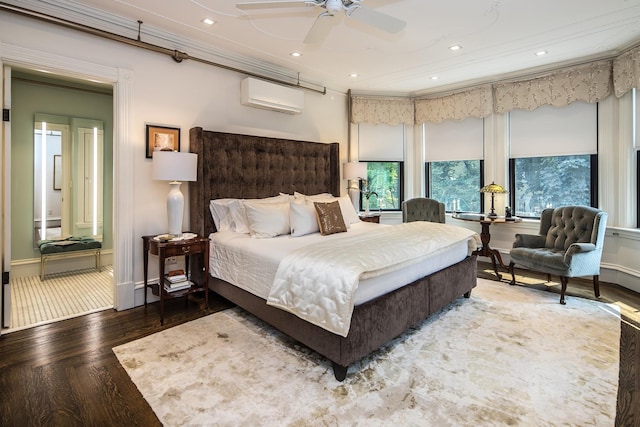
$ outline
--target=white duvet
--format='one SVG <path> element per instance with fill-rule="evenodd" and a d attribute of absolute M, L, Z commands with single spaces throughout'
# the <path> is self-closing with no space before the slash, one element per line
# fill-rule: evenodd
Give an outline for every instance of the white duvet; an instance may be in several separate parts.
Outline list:
<path fill-rule="evenodd" d="M 426 222 L 411 222 L 385 227 L 379 227 L 367 233 L 350 236 L 347 232 L 343 238 L 329 240 L 300 248 L 286 255 L 280 263 L 267 300 L 268 304 L 290 312 L 303 319 L 336 334 L 347 337 L 354 305 L 354 295 L 360 280 L 381 275 L 423 261 L 434 253 L 464 241 L 468 242 L 470 252 L 480 245 L 479 235 L 471 230 L 450 225 Z"/>

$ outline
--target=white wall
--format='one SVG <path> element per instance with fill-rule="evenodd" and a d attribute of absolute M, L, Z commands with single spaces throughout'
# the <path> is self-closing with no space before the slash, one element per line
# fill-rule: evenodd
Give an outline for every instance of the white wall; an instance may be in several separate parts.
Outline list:
<path fill-rule="evenodd" d="M 116 109 L 114 116 L 116 122 L 127 127 L 128 141 L 114 141 L 114 152 L 121 147 L 132 147 L 130 160 L 133 188 L 115 188 L 114 192 L 131 192 L 131 207 L 114 203 L 114 210 L 131 210 L 133 240 L 132 255 L 123 269 L 132 270 L 132 281 L 137 287 L 135 295 L 132 289 L 120 289 L 121 293 L 117 306 L 123 308 L 139 305 L 143 297 L 139 289 L 143 276 L 141 236 L 166 232 L 166 196 L 169 189 L 167 183 L 152 181 L 151 176 L 152 161 L 145 158 L 145 124 L 151 124 L 181 127 L 181 151 L 188 151 L 190 128 L 196 126 L 211 130 L 307 140 L 319 142 L 339 142 L 341 146 L 341 157 L 346 160 L 347 120 L 347 99 L 345 94 L 330 92 L 326 95 L 305 91 L 305 109 L 301 115 L 289 115 L 240 105 L 240 83 L 245 75 L 189 60 L 177 63 L 167 56 L 30 19 L 6 13 L 0 15 L 0 45 L 25 48 L 37 63 L 37 53 L 42 52 L 80 61 L 120 70 L 130 70 L 126 84 L 131 84 L 130 100 L 115 99 L 114 104 L 128 103 L 131 107 L 126 118 Z M 149 268 L 151 279 L 157 276 L 157 265 L 152 258 Z M 185 209 L 185 228 L 188 228 L 189 212 Z M 183 191 L 188 198 L 188 185 L 183 183 Z M 116 283 L 131 288 L 132 283 Z M 121 216 L 115 213 L 115 222 Z M 120 134 L 114 131 L 114 139 Z"/>

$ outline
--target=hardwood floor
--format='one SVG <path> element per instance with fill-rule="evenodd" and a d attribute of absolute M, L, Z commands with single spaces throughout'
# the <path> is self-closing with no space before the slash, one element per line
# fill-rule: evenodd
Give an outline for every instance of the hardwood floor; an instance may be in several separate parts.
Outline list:
<path fill-rule="evenodd" d="M 151 409 L 119 363 L 111 349 L 119 345 L 202 316 L 201 299 L 191 300 L 185 305 L 184 299 L 168 300 L 165 306 L 165 325 L 160 327 L 158 308 L 156 304 L 120 312 L 109 310 L 4 335 L 0 339 L 0 426 L 152 426 L 161 425 Z M 640 296 L 619 286 L 601 283 L 602 301 L 617 299 L 631 316 L 622 322 L 620 376 L 616 426 L 640 426 L 640 332 L 638 320 L 640 305 Z M 568 296 L 582 293 L 593 299 L 593 292 L 588 296 L 590 282 L 571 281 Z M 212 313 L 227 308 L 232 305 L 211 292 L 209 300 Z M 544 287 L 535 280 L 524 286 Z M 478 276 L 489 274 L 481 269 Z"/>

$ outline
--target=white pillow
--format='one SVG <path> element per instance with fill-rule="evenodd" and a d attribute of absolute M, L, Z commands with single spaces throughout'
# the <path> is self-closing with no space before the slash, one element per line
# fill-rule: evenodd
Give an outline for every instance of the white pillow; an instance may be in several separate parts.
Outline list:
<path fill-rule="evenodd" d="M 295 192 L 294 193 L 294 198 L 297 199 L 304 199 L 310 201 L 323 201 L 332 200 L 336 198 L 330 193 L 321 193 L 313 195 L 306 195 L 301 193 Z"/>
<path fill-rule="evenodd" d="M 256 201 L 244 201 L 244 209 L 248 220 L 249 230 L 252 238 L 268 238 L 290 233 L 290 202 L 277 202 L 267 203 Z"/>
<path fill-rule="evenodd" d="M 349 196 L 348 195 L 344 195 L 338 198 L 329 193 L 322 193 L 308 196 L 297 192 L 293 196 L 298 200 L 304 200 L 308 203 L 319 202 L 328 202 L 338 200 L 345 224 L 349 229 L 351 224 L 361 222 L 358 215 Z"/>
<path fill-rule="evenodd" d="M 210 211 L 217 231 L 226 231 L 230 230 L 234 231 L 234 218 L 231 211 L 232 206 L 238 204 L 238 199 L 216 199 L 210 201 Z"/>
<path fill-rule="evenodd" d="M 250 229 L 245 207 L 245 202 L 259 203 L 263 203 L 267 204 L 272 203 L 276 203 L 289 202 L 290 196 L 282 193 L 281 195 L 259 199 L 252 199 L 240 200 L 238 204 L 231 206 L 231 214 L 234 220 L 235 232 L 247 234 L 250 233 Z"/>
<path fill-rule="evenodd" d="M 298 237 L 320 231 L 319 230 L 314 204 L 294 202 L 290 202 L 290 224 L 292 237 Z"/>
<path fill-rule="evenodd" d="M 360 219 L 349 196 L 348 195 L 344 195 L 338 198 L 339 203 L 343 216 L 344 221 L 348 228 L 351 224 L 360 222 Z"/>

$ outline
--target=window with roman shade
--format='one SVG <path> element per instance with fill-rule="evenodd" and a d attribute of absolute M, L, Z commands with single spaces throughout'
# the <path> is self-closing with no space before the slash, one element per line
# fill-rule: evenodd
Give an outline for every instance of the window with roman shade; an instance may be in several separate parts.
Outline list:
<path fill-rule="evenodd" d="M 404 144 L 405 138 L 404 125 L 386 125 L 382 124 L 374 125 L 361 122 L 358 126 L 358 157 L 360 162 L 367 162 L 367 189 L 377 195 L 370 196 L 369 205 L 370 210 L 399 210 L 403 199 L 403 180 Z M 362 191 L 360 206 L 365 206 L 362 196 Z"/>
<path fill-rule="evenodd" d="M 598 114 L 597 105 L 583 102 L 575 102 L 563 107 L 544 105 L 532 111 L 514 110 L 509 113 L 509 135 L 511 201 L 515 213 L 520 216 L 537 218 L 544 208 L 572 205 L 597 206 L 597 126 Z"/>
<path fill-rule="evenodd" d="M 440 123 L 427 123 L 424 126 L 426 163 L 426 181 L 427 196 L 444 203 L 447 211 L 482 212 L 482 198 L 479 190 L 483 185 L 484 131 L 484 119 L 470 117 L 460 121 L 446 120 Z"/>

